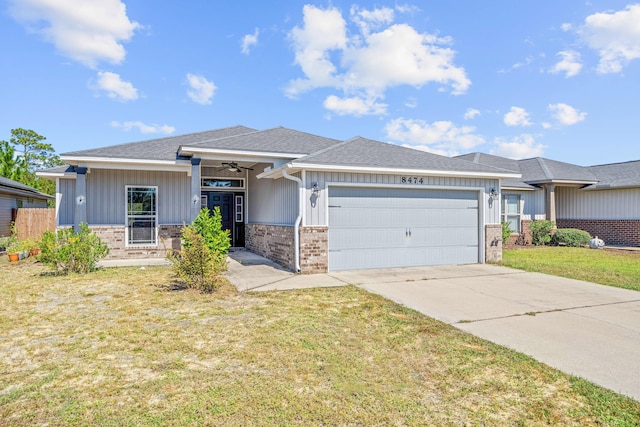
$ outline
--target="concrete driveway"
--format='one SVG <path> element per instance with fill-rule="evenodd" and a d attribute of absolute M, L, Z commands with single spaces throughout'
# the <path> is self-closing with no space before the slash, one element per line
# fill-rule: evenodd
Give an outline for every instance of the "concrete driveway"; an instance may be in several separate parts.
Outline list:
<path fill-rule="evenodd" d="M 268 264 L 246 261 L 245 264 L 231 262 L 228 277 L 241 290 L 269 290 L 353 284 L 485 339 L 517 350 L 566 373 L 575 375 L 640 401 L 640 292 L 621 289 L 536 273 L 532 273 L 491 265 L 444 266 L 350 271 L 311 275 L 297 275 Z"/>

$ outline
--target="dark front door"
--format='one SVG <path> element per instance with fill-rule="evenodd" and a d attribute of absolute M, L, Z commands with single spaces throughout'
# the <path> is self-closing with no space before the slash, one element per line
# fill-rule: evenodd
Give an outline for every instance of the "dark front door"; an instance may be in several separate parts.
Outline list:
<path fill-rule="evenodd" d="M 208 207 L 213 213 L 214 207 L 219 207 L 222 218 L 222 225 L 223 229 L 229 230 L 232 237 L 232 244 L 235 244 L 233 237 L 234 235 L 234 193 L 208 193 Z"/>

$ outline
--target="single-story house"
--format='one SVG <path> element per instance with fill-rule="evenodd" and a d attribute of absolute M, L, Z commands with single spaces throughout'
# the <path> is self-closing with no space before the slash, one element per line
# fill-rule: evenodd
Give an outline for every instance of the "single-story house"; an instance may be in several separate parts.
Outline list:
<path fill-rule="evenodd" d="M 43 193 L 36 189 L 4 177 L 0 177 L 0 237 L 5 237 L 11 235 L 11 223 L 13 220 L 13 213 L 15 209 L 22 208 L 47 208 L 49 200 L 54 200 L 53 196 Z"/>
<path fill-rule="evenodd" d="M 521 174 L 510 170 L 432 154 L 360 137 L 342 141 L 280 127 L 261 131 L 241 126 L 67 153 L 60 156 L 67 165 L 38 173 L 56 181 L 56 223 L 59 228 L 87 223 L 110 248 L 110 257 L 163 257 L 167 249 L 180 247 L 180 228 L 195 218 L 201 208 L 221 207 L 224 227 L 231 231 L 233 246 L 247 248 L 292 269 L 306 273 L 350 269 L 446 264 L 480 263 L 501 258 L 500 180 L 517 180 Z"/>
<path fill-rule="evenodd" d="M 626 162 L 585 167 L 540 157 L 521 160 L 514 160 L 482 153 L 472 153 L 456 157 L 481 165 L 493 166 L 518 172 L 522 177 L 516 179 L 510 178 L 502 181 L 502 220 L 511 223 L 510 227 L 516 234 L 527 233 L 529 223 L 533 220 L 541 220 L 546 219 L 555 221 L 558 228 L 576 228 L 584 230 L 604 240 L 607 245 L 640 247 L 640 160 Z"/>

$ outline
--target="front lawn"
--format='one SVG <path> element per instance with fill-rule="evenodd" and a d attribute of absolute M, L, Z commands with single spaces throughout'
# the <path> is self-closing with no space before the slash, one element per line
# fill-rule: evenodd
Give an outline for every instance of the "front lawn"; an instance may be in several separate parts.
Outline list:
<path fill-rule="evenodd" d="M 163 267 L 105 269 L 85 276 L 49 277 L 41 266 L 29 260 L 16 264 L 0 263 L 0 426 L 48 426 L 244 425 L 634 425 L 640 418 L 640 403 L 556 371 L 523 355 L 475 337 L 355 287 L 238 294 L 228 287 L 221 297 L 172 288 L 170 269 Z"/>
<path fill-rule="evenodd" d="M 504 250 L 502 265 L 523 270 L 544 273 L 607 285 L 635 290 L 640 290 L 640 251 L 635 252 L 600 250 L 596 250 L 585 248 L 559 247 L 546 246 L 529 249 Z"/>

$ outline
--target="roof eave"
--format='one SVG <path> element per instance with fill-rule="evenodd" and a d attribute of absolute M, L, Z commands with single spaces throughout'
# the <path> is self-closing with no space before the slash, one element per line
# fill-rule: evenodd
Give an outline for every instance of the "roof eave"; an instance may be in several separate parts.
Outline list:
<path fill-rule="evenodd" d="M 550 180 L 536 180 L 530 181 L 528 180 L 524 182 L 530 185 L 539 185 L 548 184 L 574 186 L 578 186 L 593 185 L 598 183 L 598 181 L 594 181 L 572 180 L 560 180 L 556 179 Z"/>
<path fill-rule="evenodd" d="M 51 200 L 55 199 L 55 197 L 38 191 L 31 191 L 17 188 L 3 185 L 0 188 L 0 192 L 7 194 L 17 195 L 32 198 L 39 198 Z"/>
<path fill-rule="evenodd" d="M 180 146 L 178 149 L 178 154 L 182 156 L 187 156 L 187 157 L 196 155 L 209 157 L 220 156 L 234 156 L 246 158 L 265 158 L 288 159 L 296 159 L 308 155 L 303 153 L 291 153 L 244 150 L 236 150 L 198 147 L 188 146 Z"/>
<path fill-rule="evenodd" d="M 91 168 L 122 169 L 168 170 L 183 171 L 190 168 L 191 164 L 190 160 L 156 160 L 125 158 L 101 157 L 65 156 L 61 156 L 61 160 L 73 166 L 81 166 Z"/>
<path fill-rule="evenodd" d="M 281 166 L 278 168 L 268 170 L 258 175 L 258 178 L 277 178 L 281 176 L 279 169 L 285 168 L 289 171 L 296 172 L 300 170 L 305 170 L 335 172 L 377 173 L 392 174 L 406 174 L 428 176 L 443 176 L 472 178 L 513 179 L 520 178 L 522 175 L 516 174 L 490 172 L 456 171 L 407 168 L 395 168 L 362 166 L 348 166 L 324 164 L 298 163 L 294 161 Z"/>

